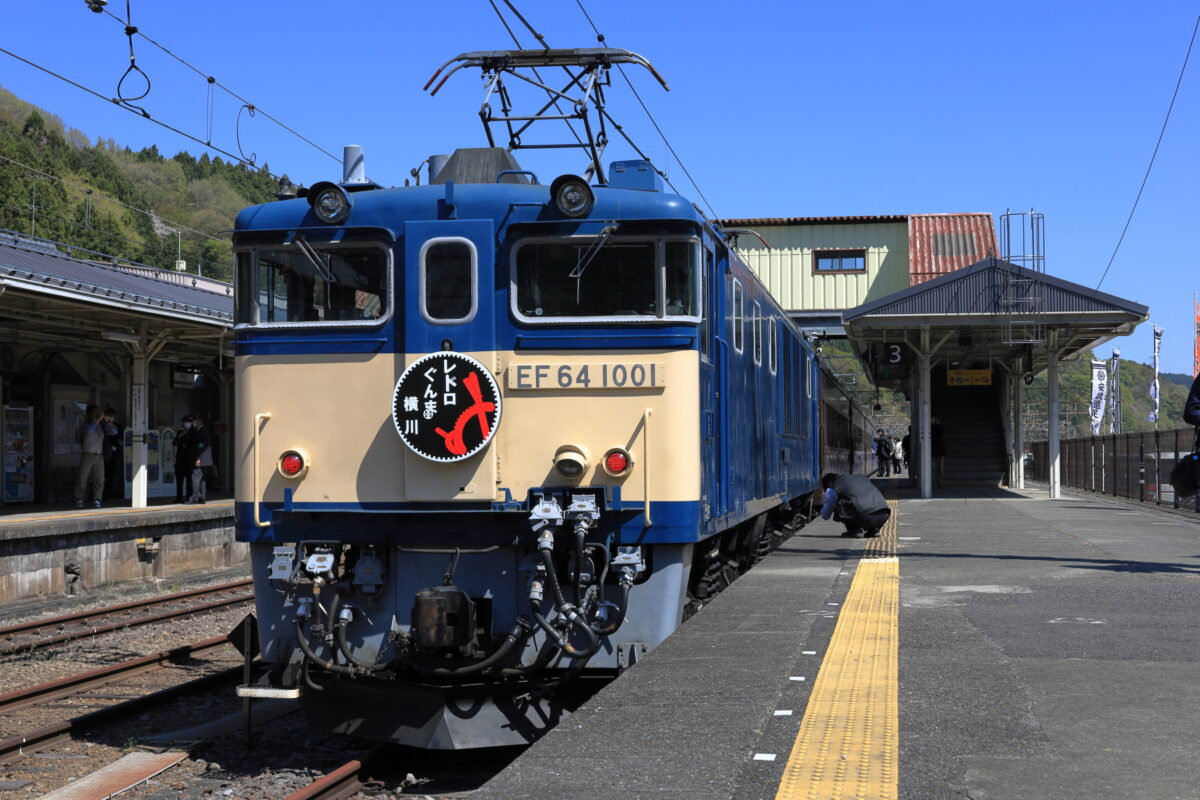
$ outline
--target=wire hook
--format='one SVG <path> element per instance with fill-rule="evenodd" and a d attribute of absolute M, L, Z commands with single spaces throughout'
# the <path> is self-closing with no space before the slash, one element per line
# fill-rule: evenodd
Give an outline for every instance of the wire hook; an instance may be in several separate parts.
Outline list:
<path fill-rule="evenodd" d="M 255 106 L 246 102 L 239 109 L 237 119 L 235 125 L 235 134 L 238 150 L 243 160 L 252 166 L 256 166 L 256 153 L 253 152 L 247 157 L 242 147 L 240 139 L 240 128 L 243 111 L 248 111 L 250 117 L 254 117 L 256 110 Z"/>

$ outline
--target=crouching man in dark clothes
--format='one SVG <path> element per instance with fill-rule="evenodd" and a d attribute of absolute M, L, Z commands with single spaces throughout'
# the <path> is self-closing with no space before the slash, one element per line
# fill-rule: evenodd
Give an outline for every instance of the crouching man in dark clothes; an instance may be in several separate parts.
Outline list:
<path fill-rule="evenodd" d="M 846 530 L 841 536 L 855 538 L 874 537 L 890 517 L 890 511 L 883 496 L 866 476 L 854 474 L 840 475 L 836 473 L 828 473 L 822 477 L 821 485 L 825 492 L 819 516 L 827 520 L 831 517 L 845 524 Z"/>

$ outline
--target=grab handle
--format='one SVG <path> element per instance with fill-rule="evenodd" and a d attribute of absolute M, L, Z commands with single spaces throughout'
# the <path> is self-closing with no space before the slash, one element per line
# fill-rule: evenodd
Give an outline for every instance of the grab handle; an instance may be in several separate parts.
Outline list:
<path fill-rule="evenodd" d="M 262 521 L 260 515 L 261 498 L 259 488 L 259 434 L 262 422 L 271 418 L 271 414 L 267 412 L 256 414 L 254 420 L 253 445 L 251 457 L 253 466 L 252 472 L 253 478 L 252 490 L 253 494 L 253 515 L 255 525 L 260 528 L 270 527 L 270 523 Z"/>
<path fill-rule="evenodd" d="M 643 418 L 643 462 L 642 466 L 643 474 L 644 508 L 645 524 L 648 528 L 651 524 L 650 476 L 650 469 L 649 452 L 650 448 L 649 425 L 652 414 L 652 408 L 645 408 Z"/>

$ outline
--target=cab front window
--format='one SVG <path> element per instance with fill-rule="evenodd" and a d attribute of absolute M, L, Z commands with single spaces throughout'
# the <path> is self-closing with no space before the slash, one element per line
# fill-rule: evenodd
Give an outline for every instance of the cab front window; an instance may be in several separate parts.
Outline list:
<path fill-rule="evenodd" d="M 314 246 L 300 240 L 284 246 L 241 251 L 238 255 L 236 323 L 253 325 L 278 323 L 309 324 L 332 323 L 368 323 L 381 319 L 388 311 L 388 251 L 382 247 L 367 245 Z"/>
<path fill-rule="evenodd" d="M 601 236 L 524 241 L 515 248 L 513 276 L 513 302 L 515 315 L 525 322 L 632 321 L 653 321 L 681 317 L 699 320 L 699 293 L 698 244 L 691 239 L 665 240 Z"/>

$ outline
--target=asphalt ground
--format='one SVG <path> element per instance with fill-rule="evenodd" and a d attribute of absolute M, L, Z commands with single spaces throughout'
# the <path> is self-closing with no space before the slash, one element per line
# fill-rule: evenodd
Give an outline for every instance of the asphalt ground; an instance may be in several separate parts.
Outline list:
<path fill-rule="evenodd" d="M 1049 501 L 1043 491 L 951 491 L 931 500 L 914 499 L 901 488 L 898 519 L 899 589 L 899 776 L 895 796 L 917 800 L 941 798 L 1200 798 L 1195 762 L 1200 752 L 1200 523 L 1089 497 Z M 841 526 L 819 521 L 804 529 L 738 581 L 662 645 L 519 758 L 472 797 L 774 798 L 864 542 L 839 538 Z"/>

